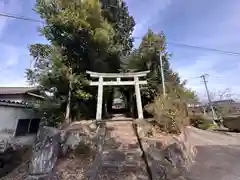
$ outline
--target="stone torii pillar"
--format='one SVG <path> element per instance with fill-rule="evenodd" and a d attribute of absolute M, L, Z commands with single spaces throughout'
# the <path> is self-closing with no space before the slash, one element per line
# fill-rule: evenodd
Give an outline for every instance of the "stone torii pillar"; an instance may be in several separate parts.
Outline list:
<path fill-rule="evenodd" d="M 90 86 L 98 86 L 98 90 L 97 107 L 96 120 L 101 120 L 102 118 L 102 114 L 103 94 L 103 86 L 127 86 L 131 85 L 135 87 L 136 100 L 138 115 L 138 119 L 143 119 L 143 113 L 141 97 L 140 89 L 140 85 L 147 84 L 147 80 L 139 80 L 139 77 L 146 77 L 146 75 L 150 72 L 148 71 L 129 73 L 100 73 L 88 71 L 86 73 L 90 75 L 90 77 L 98 78 L 98 81 L 90 81 Z M 115 81 L 110 80 L 112 81 L 106 80 L 110 78 L 115 78 Z M 126 80 L 122 81 L 121 78 L 127 79 L 131 79 L 128 81 Z"/>

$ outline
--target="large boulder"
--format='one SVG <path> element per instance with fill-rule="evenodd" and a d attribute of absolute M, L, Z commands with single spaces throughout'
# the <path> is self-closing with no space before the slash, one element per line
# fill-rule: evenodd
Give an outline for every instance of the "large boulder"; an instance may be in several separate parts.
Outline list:
<path fill-rule="evenodd" d="M 80 147 L 78 146 L 88 146 L 92 148 L 95 148 L 96 140 L 97 140 L 96 133 L 97 127 L 91 122 L 93 121 L 83 121 L 79 122 L 75 122 L 70 125 L 65 129 L 62 131 L 61 132 L 61 156 L 66 156 L 67 152 L 72 151 L 74 151 Z"/>
<path fill-rule="evenodd" d="M 30 180 L 53 180 L 58 179 L 57 175 L 54 172 L 54 168 L 58 159 L 59 154 L 60 150 L 60 141 L 61 139 L 60 134 L 61 134 L 59 130 L 55 128 L 49 127 L 41 127 L 39 130 L 36 140 L 36 144 L 33 150 L 32 158 L 30 163 L 29 166 L 29 174 L 27 178 L 25 179 Z"/>
<path fill-rule="evenodd" d="M 186 129 L 183 129 L 182 135 L 174 136 L 163 134 L 156 134 L 153 132 L 153 128 L 148 127 L 146 130 L 146 122 L 144 123 L 137 123 L 136 127 L 145 156 L 149 166 L 150 171 L 152 175 L 152 179 L 157 180 L 171 180 L 175 179 L 180 180 L 184 179 L 184 172 L 192 165 L 195 154 L 195 148 L 191 144 L 188 139 L 188 134 Z"/>

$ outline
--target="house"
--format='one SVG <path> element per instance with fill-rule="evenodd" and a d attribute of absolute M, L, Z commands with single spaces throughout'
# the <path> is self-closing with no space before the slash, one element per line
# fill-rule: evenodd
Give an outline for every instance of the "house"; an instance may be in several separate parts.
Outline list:
<path fill-rule="evenodd" d="M 197 115 L 201 114 L 204 114 L 205 113 L 205 109 L 204 105 L 203 105 L 200 103 L 190 103 L 192 104 L 187 104 L 188 109 L 188 113 L 191 114 L 195 114 L 193 115 L 199 114 Z"/>
<path fill-rule="evenodd" d="M 235 101 L 231 99 L 228 99 L 226 100 L 212 101 L 212 105 L 215 106 L 220 106 L 231 105 L 235 103 Z"/>
<path fill-rule="evenodd" d="M 29 103 L 31 102 L 35 102 L 44 98 L 38 94 L 40 94 L 38 89 L 35 87 L 0 87 L 0 100 L 5 100 L 10 101 L 8 100 L 15 102 L 25 102 Z"/>
<path fill-rule="evenodd" d="M 229 100 L 214 101 L 212 102 L 213 106 L 221 109 L 226 109 L 224 111 L 226 112 L 224 113 L 233 114 L 239 114 L 240 112 L 240 103 L 238 103 L 231 99 L 227 99 Z"/>
<path fill-rule="evenodd" d="M 34 140 L 33 139 L 38 130 L 40 121 L 40 117 L 33 109 L 31 105 L 34 102 L 39 102 L 43 100 L 43 97 L 39 95 L 38 89 L 31 87 L 0 87 L 0 144 L 0 151 L 6 149 L 6 142 L 12 144 L 20 143 L 22 146 L 24 142 L 25 143 L 30 143 L 30 140 Z"/>

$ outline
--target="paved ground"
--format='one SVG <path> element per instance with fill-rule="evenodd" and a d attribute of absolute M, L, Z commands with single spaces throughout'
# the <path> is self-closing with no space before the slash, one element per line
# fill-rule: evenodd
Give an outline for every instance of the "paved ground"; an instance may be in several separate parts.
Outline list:
<path fill-rule="evenodd" d="M 195 160 L 195 164 L 191 167 L 186 175 L 190 180 L 240 180 L 240 135 L 236 134 L 230 134 L 226 135 L 215 133 L 208 132 L 200 130 L 193 128 L 189 128 L 191 141 L 196 145 L 197 151 L 197 156 Z"/>
<path fill-rule="evenodd" d="M 240 134 L 236 134 L 232 133 L 226 134 L 214 133 L 201 130 L 194 128 L 187 128 L 190 140 L 197 150 L 197 153 L 194 164 L 184 176 L 189 180 L 240 180 Z M 107 136 L 103 159 L 103 167 L 100 172 L 98 178 L 104 180 L 112 179 L 125 180 L 131 180 L 135 179 L 142 180 L 149 180 L 146 170 L 146 167 L 141 157 L 140 149 L 136 137 L 132 128 L 132 122 L 120 121 L 116 121 L 114 122 L 107 122 Z"/>
<path fill-rule="evenodd" d="M 102 162 L 102 167 L 99 172 L 98 179 L 105 180 L 149 180 L 148 174 L 146 170 L 146 166 L 141 156 L 142 154 L 136 135 L 134 133 L 131 121 L 115 121 L 106 123 L 107 127 L 107 133 L 104 148 Z"/>

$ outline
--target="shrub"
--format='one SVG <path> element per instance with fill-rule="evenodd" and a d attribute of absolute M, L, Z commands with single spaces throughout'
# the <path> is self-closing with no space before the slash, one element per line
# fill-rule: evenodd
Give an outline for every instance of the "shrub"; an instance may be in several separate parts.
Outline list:
<path fill-rule="evenodd" d="M 190 124 L 194 127 L 205 130 L 207 129 L 211 129 L 216 127 L 215 126 L 212 122 L 211 118 L 209 116 L 209 118 L 205 116 L 201 115 L 193 115 L 189 117 L 190 120 Z"/>
<path fill-rule="evenodd" d="M 151 104 L 146 107 L 146 110 L 150 113 L 154 115 L 154 119 L 153 123 L 160 128 L 160 130 L 164 131 L 164 132 L 177 134 L 181 132 L 181 131 L 184 126 L 189 124 L 189 121 L 187 115 L 187 108 L 186 103 L 182 102 L 180 98 L 178 99 L 173 96 L 169 95 L 164 96 L 166 97 L 161 96 L 157 96 L 152 104 Z"/>

